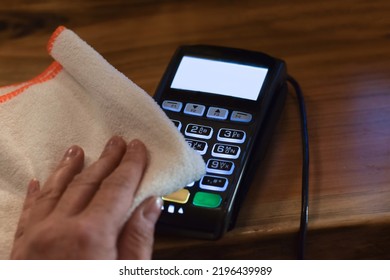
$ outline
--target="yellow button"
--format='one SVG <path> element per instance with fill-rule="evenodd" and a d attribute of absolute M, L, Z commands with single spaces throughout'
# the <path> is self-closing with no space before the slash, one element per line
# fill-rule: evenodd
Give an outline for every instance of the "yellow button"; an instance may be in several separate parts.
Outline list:
<path fill-rule="evenodd" d="M 189 199 L 190 193 L 187 189 L 180 189 L 180 190 L 166 196 L 162 196 L 163 200 L 183 204 L 187 203 L 188 199 Z"/>

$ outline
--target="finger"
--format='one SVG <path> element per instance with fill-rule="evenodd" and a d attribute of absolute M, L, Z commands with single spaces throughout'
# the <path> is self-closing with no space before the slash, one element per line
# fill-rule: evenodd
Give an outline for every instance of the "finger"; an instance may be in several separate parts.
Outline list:
<path fill-rule="evenodd" d="M 65 154 L 63 158 L 58 165 L 56 169 L 44 185 L 41 191 L 36 200 L 35 206 L 31 213 L 31 217 L 30 222 L 33 223 L 42 219 L 52 212 L 52 211 L 57 204 L 61 197 L 68 184 L 73 180 L 74 176 L 80 172 L 83 166 L 84 160 L 84 152 L 80 147 L 76 146 L 72 146 Z"/>
<path fill-rule="evenodd" d="M 16 239 L 20 238 L 23 234 L 30 215 L 31 209 L 35 202 L 37 198 L 40 191 L 40 185 L 38 180 L 34 179 L 32 180 L 31 180 L 28 186 L 27 192 L 22 209 L 22 210 L 14 237 L 16 241 Z"/>
<path fill-rule="evenodd" d="M 126 143 L 120 136 L 113 136 L 107 143 L 100 157 L 97 161 L 77 175 L 64 193 L 55 210 L 66 215 L 73 215 L 78 213 L 86 207 L 100 186 L 103 180 L 112 173 L 119 164 L 126 150 Z"/>
<path fill-rule="evenodd" d="M 146 153 L 146 149 L 143 143 L 138 140 L 134 140 L 128 144 L 125 154 L 120 164 L 112 174 L 104 180 L 100 188 L 96 193 L 90 204 L 87 208 L 85 214 L 94 220 L 98 220 L 113 228 L 115 230 L 119 230 L 121 227 L 128 211 L 133 202 L 134 194 L 138 188 L 145 169 L 147 158 Z"/>
<path fill-rule="evenodd" d="M 134 212 L 133 214 L 125 225 L 120 236 L 118 243 L 118 259 L 151 259 L 153 250 L 154 236 L 155 225 L 161 212 L 162 201 L 161 198 L 151 197 L 143 202 Z"/>

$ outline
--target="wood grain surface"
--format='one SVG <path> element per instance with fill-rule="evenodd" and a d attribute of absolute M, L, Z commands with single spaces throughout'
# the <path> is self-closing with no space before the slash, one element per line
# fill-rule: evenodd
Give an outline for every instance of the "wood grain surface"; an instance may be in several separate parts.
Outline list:
<path fill-rule="evenodd" d="M 94 0 L 76 1 L 42 0 L 32 1 L 22 0 L 8 1 L 0 0 L 0 86 L 30 79 L 45 69 L 52 60 L 46 52 L 46 44 L 50 35 L 58 25 L 64 25 L 73 30 L 104 56 L 109 62 L 152 95 L 173 52 L 179 45 L 203 43 L 236 47 L 265 52 L 285 60 L 290 74 L 298 80 L 303 88 L 307 106 L 311 156 L 310 177 L 310 210 L 307 246 L 307 259 L 390 259 L 390 4 L 388 0 L 361 1 L 351 0 L 290 1 L 286 0 L 264 1 L 156 1 Z M 292 89 L 281 119 L 262 166 L 258 170 L 234 230 L 217 242 L 167 236 L 156 236 L 154 259 L 292 259 L 296 257 L 296 239 L 299 226 L 301 187 L 301 148 L 298 106 Z"/>

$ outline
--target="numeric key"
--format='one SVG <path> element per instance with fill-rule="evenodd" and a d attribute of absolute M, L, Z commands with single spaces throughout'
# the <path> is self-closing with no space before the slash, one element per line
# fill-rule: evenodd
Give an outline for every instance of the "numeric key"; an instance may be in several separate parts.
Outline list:
<path fill-rule="evenodd" d="M 237 159 L 239 156 L 241 152 L 241 150 L 239 146 L 237 146 L 231 145 L 218 143 L 214 145 L 212 151 L 212 156 L 215 157 L 233 159 Z"/>
<path fill-rule="evenodd" d="M 209 159 L 206 165 L 206 170 L 209 174 L 210 173 L 225 175 L 230 175 L 233 173 L 235 166 L 233 162 L 231 161 L 222 160 L 216 159 Z"/>
<path fill-rule="evenodd" d="M 214 176 L 206 175 L 205 174 L 201 180 L 199 185 L 201 189 L 203 189 L 215 191 L 219 191 L 221 192 L 226 190 L 228 185 L 228 182 L 227 178 Z"/>
<path fill-rule="evenodd" d="M 185 139 L 185 140 L 191 148 L 192 148 L 197 151 L 200 155 L 204 155 L 207 151 L 208 146 L 207 142 L 203 141 L 189 139 Z"/>
<path fill-rule="evenodd" d="M 200 125 L 196 124 L 188 124 L 185 130 L 185 135 L 188 136 L 194 137 L 196 138 L 209 139 L 211 138 L 213 133 L 213 129 L 211 127 L 207 126 Z"/>
<path fill-rule="evenodd" d="M 232 143 L 244 143 L 244 142 L 246 138 L 246 134 L 244 131 L 240 130 L 231 129 L 225 128 L 221 128 L 218 133 L 217 138 L 218 141 L 220 141 Z"/>

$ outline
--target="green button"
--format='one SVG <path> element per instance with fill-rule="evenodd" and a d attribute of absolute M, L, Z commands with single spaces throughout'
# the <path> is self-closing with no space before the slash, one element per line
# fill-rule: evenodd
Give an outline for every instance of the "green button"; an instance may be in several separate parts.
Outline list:
<path fill-rule="evenodd" d="M 215 208 L 219 206 L 220 205 L 222 200 L 221 196 L 216 194 L 203 192 L 197 192 L 194 197 L 193 202 L 193 203 L 195 206 L 211 208 Z"/>

